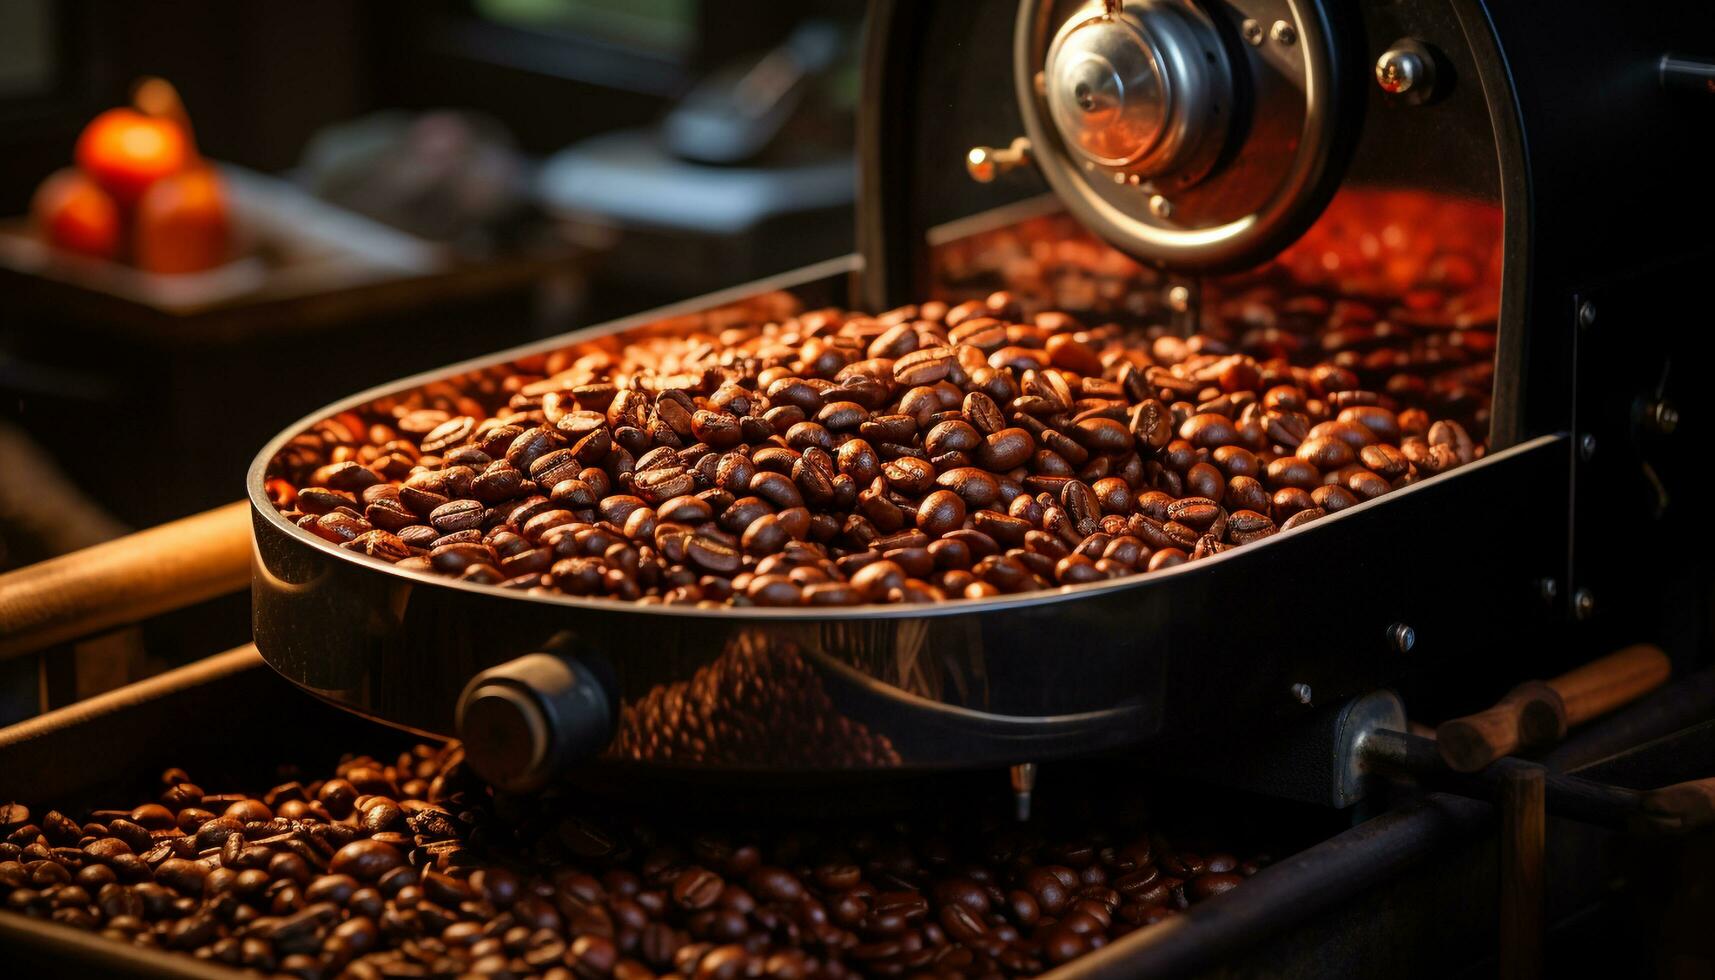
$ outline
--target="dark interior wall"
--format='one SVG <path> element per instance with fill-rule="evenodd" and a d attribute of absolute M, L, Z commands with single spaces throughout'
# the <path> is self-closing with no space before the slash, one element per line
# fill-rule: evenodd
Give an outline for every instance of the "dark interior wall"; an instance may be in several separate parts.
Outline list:
<path fill-rule="evenodd" d="M 6 0 L 45 5 L 57 38 L 56 76 L 50 91 L 24 98 L 0 98 L 0 215 L 21 213 L 40 178 L 70 162 L 71 147 L 84 123 L 100 110 L 124 103 L 136 77 L 157 74 L 177 85 L 193 118 L 200 144 L 209 155 L 267 171 L 290 167 L 317 128 L 382 107 L 475 109 L 501 119 L 529 152 L 546 153 L 598 131 L 656 120 L 703 69 L 777 40 L 805 15 L 851 16 L 863 6 L 859 0 L 808 0 L 790 5 L 766 0 L 713 0 L 702 5 L 695 47 L 679 55 L 645 52 L 592 40 L 543 34 L 485 21 L 474 14 L 468 0 L 294 0 L 290 3 L 177 0 L 171 3 L 134 3 L 123 0 Z"/>
<path fill-rule="evenodd" d="M 271 171 L 292 164 L 308 136 L 321 125 L 359 113 L 372 103 L 365 67 L 362 5 L 335 0 L 297 0 L 289 4 L 228 3 L 221 0 L 182 0 L 169 4 L 135 4 L 109 0 L 62 0 L 51 5 L 59 40 L 57 80 L 50 95 L 0 106 L 0 213 L 20 213 L 41 176 L 69 163 L 73 143 L 84 122 L 102 109 L 125 102 L 134 79 L 150 73 L 166 77 L 178 87 L 192 115 L 203 150 L 212 156 Z"/>

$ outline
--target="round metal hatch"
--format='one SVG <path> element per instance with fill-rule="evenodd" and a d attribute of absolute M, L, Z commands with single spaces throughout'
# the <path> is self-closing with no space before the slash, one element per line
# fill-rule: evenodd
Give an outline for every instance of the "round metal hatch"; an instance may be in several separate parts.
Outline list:
<path fill-rule="evenodd" d="M 1352 115 L 1338 89 L 1333 31 L 1317 0 L 1239 0 L 1208 8 L 1191 0 L 1022 0 L 1014 35 L 1017 94 L 1037 165 L 1076 218 L 1120 248 L 1151 264 L 1188 271 L 1230 269 L 1255 264 L 1275 254 L 1315 218 L 1338 180 Z"/>

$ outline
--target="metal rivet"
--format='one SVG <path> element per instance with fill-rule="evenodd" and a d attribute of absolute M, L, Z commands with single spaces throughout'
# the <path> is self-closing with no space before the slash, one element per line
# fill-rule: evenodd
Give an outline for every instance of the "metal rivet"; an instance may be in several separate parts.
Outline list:
<path fill-rule="evenodd" d="M 1579 444 L 1579 451 L 1581 459 L 1585 461 L 1591 460 L 1596 450 L 1596 438 L 1593 434 L 1587 433 L 1580 437 Z"/>
<path fill-rule="evenodd" d="M 1272 26 L 1270 35 L 1274 41 L 1282 45 L 1290 46 L 1296 42 L 1297 34 L 1295 27 L 1289 22 L 1284 20 L 1277 20 Z"/>
<path fill-rule="evenodd" d="M 1158 194 L 1150 197 L 1148 204 L 1151 214 L 1161 219 L 1167 219 L 1172 216 L 1174 209 L 1172 202 L 1163 196 Z"/>
<path fill-rule="evenodd" d="M 1246 42 L 1254 46 L 1260 46 L 1265 39 L 1265 32 L 1260 23 L 1254 19 L 1247 18 L 1242 22 L 1241 33 Z"/>
<path fill-rule="evenodd" d="M 1597 312 L 1593 302 L 1586 301 L 1581 304 L 1578 311 L 1578 323 L 1580 327 L 1587 329 L 1596 324 Z"/>
<path fill-rule="evenodd" d="M 1413 649 L 1416 640 L 1415 631 L 1412 627 L 1404 623 L 1395 623 L 1389 627 L 1387 631 L 1389 642 L 1397 653 L 1408 653 Z"/>
<path fill-rule="evenodd" d="M 1291 693 L 1298 702 L 1305 705 L 1310 705 L 1312 702 L 1312 690 L 1309 684 L 1301 683 L 1294 683 L 1290 689 Z"/>
<path fill-rule="evenodd" d="M 1594 612 L 1594 598 L 1591 592 L 1586 588 L 1579 588 L 1573 593 L 1572 606 L 1575 618 L 1582 621 L 1590 619 Z"/>

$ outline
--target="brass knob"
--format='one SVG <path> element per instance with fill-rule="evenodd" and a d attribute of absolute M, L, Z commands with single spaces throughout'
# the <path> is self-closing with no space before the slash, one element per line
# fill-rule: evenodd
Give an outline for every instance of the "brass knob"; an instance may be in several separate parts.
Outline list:
<path fill-rule="evenodd" d="M 1031 145 L 1028 139 L 1021 136 L 1013 140 L 1009 147 L 1002 149 L 985 146 L 972 147 L 966 155 L 967 170 L 972 179 L 980 183 L 992 183 L 998 176 L 1030 162 Z"/>

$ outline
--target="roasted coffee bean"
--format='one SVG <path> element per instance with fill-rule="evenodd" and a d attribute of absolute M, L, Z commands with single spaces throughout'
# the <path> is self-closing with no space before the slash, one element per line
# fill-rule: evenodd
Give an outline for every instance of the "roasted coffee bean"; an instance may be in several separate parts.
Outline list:
<path fill-rule="evenodd" d="M 1485 447 L 1470 436 L 1487 412 L 1477 371 L 1492 348 L 1492 323 L 1430 309 L 1435 297 L 1462 297 L 1437 279 L 1392 307 L 1325 296 L 1317 271 L 1301 269 L 1318 287 L 1284 295 L 1274 284 L 1212 313 L 1234 332 L 1186 338 L 1048 310 L 1016 323 L 1024 304 L 1007 293 L 955 307 L 929 303 L 876 318 L 827 310 L 593 340 L 382 399 L 311 426 L 272 462 L 269 497 L 309 534 L 387 562 L 505 587 L 673 603 L 903 602 L 986 596 L 1156 569 L 1258 539 L 1310 509 L 1328 513 L 1479 458 Z M 905 578 L 852 582 L 874 551 L 905 571 Z M 980 534 L 989 546 L 931 549 L 964 533 Z M 1188 496 L 1214 505 L 1170 517 L 1166 506 Z"/>
<path fill-rule="evenodd" d="M 370 840 L 359 840 L 346 845 L 333 855 L 329 868 L 332 873 L 347 875 L 361 881 L 375 881 L 387 872 L 404 864 L 406 857 L 393 847 Z"/>
<path fill-rule="evenodd" d="M 937 537 L 962 526 L 966 512 L 965 502 L 959 494 L 949 490 L 937 490 L 925 496 L 917 512 L 917 526 L 926 534 Z"/>
<path fill-rule="evenodd" d="M 255 968 L 306 972 L 334 965 L 355 976 L 390 975 L 423 960 L 442 974 L 568 969 L 571 976 L 643 977 L 646 970 L 677 969 L 692 977 L 890 976 L 916 969 L 983 966 L 984 972 L 1032 973 L 1239 884 L 1260 865 L 1225 853 L 1176 852 L 1133 825 L 1129 846 L 1033 840 L 1035 830 L 973 830 L 954 840 L 889 825 L 778 833 L 740 830 L 731 839 L 676 825 L 604 832 L 563 797 L 496 799 L 469 783 L 456 746 L 404 752 L 394 765 L 353 757 L 328 781 L 280 784 L 258 798 L 199 794 L 193 786 L 169 794 L 254 817 L 227 835 L 259 865 L 239 872 L 176 855 L 165 857 L 135 885 L 106 879 L 92 890 L 70 880 L 62 861 L 88 853 L 130 856 L 119 838 L 94 838 L 77 850 L 34 844 L 46 856 L 30 862 L 0 861 L 0 896 L 7 908 L 134 941 Z M 60 840 L 92 827 L 53 813 L 28 829 Z M 306 853 L 365 868 L 316 874 Z M 346 810 L 348 823 L 329 823 L 324 798 Z M 882 568 L 881 584 L 901 588 L 900 570 Z M 959 811 L 957 826 L 979 828 L 987 822 Z M 841 858 L 848 848 L 864 855 L 860 864 Z M 415 836 L 369 827 L 406 826 Z M 299 807 L 302 820 L 274 817 Z M 366 876 L 391 864 L 370 886 Z"/>

